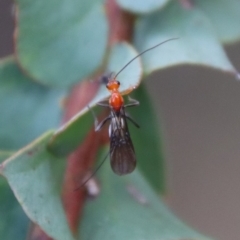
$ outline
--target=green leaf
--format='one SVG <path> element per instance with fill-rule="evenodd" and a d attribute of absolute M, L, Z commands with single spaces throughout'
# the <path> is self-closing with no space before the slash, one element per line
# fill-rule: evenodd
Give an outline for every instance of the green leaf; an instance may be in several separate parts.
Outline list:
<path fill-rule="evenodd" d="M 108 163 L 103 166 L 98 172 L 101 185 L 100 186 L 100 195 L 94 199 L 91 199 L 86 202 L 81 223 L 79 229 L 79 239 L 83 240 L 87 239 L 96 240 L 102 239 L 107 240 L 116 240 L 129 239 L 133 240 L 146 239 L 151 240 L 155 239 L 162 240 L 181 240 L 185 239 L 204 240 L 210 239 L 199 234 L 185 225 L 170 212 L 146 182 L 138 171 L 136 170 L 131 174 L 121 177 L 114 174 L 110 168 L 110 164 Z"/>
<path fill-rule="evenodd" d="M 94 126 L 94 120 L 92 115 L 89 111 L 88 107 L 86 107 L 76 115 L 68 122 L 56 131 L 49 144 L 49 150 L 56 155 L 61 156 L 69 154 L 72 151 L 81 143 L 88 132 L 90 128 Z M 137 52 L 129 45 L 125 43 L 121 43 L 114 46 L 111 53 L 108 66 L 109 70 L 114 71 L 112 70 L 120 71 L 127 62 L 137 55 Z M 138 58 L 127 67 L 124 71 L 119 74 L 118 78 L 121 83 L 120 91 L 124 91 L 130 88 L 135 88 L 139 84 L 141 77 L 142 71 L 140 59 Z M 94 99 L 89 103 L 89 107 L 93 107 L 100 101 L 108 97 L 109 97 L 109 93 L 106 89 L 106 87 L 102 85 L 99 90 Z"/>
<path fill-rule="evenodd" d="M 0 176 L 0 233 L 1 239 L 7 240 L 20 239 L 24 239 L 26 238 L 29 222 L 29 220 L 18 203 L 13 194 L 7 183 L 7 181 Z M 14 153 L 6 152 L 2 152 L 1 150 L 0 155 L 0 163 L 4 160 Z"/>
<path fill-rule="evenodd" d="M 156 10 L 161 8 L 165 6 L 169 0 L 147 0 L 149 1 L 143 0 L 137 0 L 133 1 L 125 0 L 117 0 L 118 4 L 123 8 L 131 12 L 136 13 L 148 13 Z"/>
<path fill-rule="evenodd" d="M 17 149 L 25 145 L 50 128 L 55 127 L 59 125 L 61 116 L 60 101 L 63 98 L 65 91 L 61 90 L 51 89 L 32 81 L 20 71 L 13 58 L 9 58 L 0 62 L 0 109 L 1 113 L 0 124 L 0 149 Z"/>
<path fill-rule="evenodd" d="M 19 62 L 26 71 L 37 80 L 50 85 L 63 86 L 68 86 L 87 76 L 98 68 L 101 64 L 104 56 L 107 43 L 107 34 L 108 28 L 104 9 L 102 5 L 102 0 L 94 0 L 90 1 L 80 0 L 75 0 L 71 1 L 67 0 L 43 0 L 39 1 L 25 0 L 16 0 L 18 8 L 17 29 L 17 36 L 16 51 Z"/>
<path fill-rule="evenodd" d="M 225 43 L 231 43 L 239 40 L 240 38 L 240 1 L 238 0 L 227 0 L 229 1 L 221 0 L 196 0 L 195 2 L 196 6 L 203 10 L 211 21 L 216 30 L 220 40 L 221 41 Z"/>
<path fill-rule="evenodd" d="M 7 240 L 20 239 L 25 239 L 27 235 L 29 220 L 23 211 L 21 207 L 15 198 L 13 194 L 6 181 L 1 176 L 0 178 L 0 233 L 1 239 Z"/>
<path fill-rule="evenodd" d="M 156 70 L 180 64 L 194 64 L 207 66 L 215 68 L 235 74 L 236 74 L 236 71 L 228 59 L 216 36 L 211 24 L 205 16 L 197 8 L 187 9 L 182 8 L 182 7 L 178 1 L 173 1 L 163 10 L 147 16 L 139 18 L 136 25 L 135 42 L 138 50 L 142 51 L 151 47 L 158 43 L 174 37 L 179 37 L 179 39 L 167 43 L 143 55 L 143 62 L 145 73 L 148 74 Z"/>
<path fill-rule="evenodd" d="M 5 151 L 0 150 L 0 163 L 11 156 L 11 155 L 15 152 Z"/>
<path fill-rule="evenodd" d="M 60 189 L 64 160 L 53 157 L 46 149 L 46 145 L 53 134 L 52 132 L 48 132 L 29 145 L 19 151 L 0 165 L 1 174 L 5 176 L 18 201 L 21 205 L 27 215 L 31 220 L 39 225 L 48 235 L 54 239 L 63 240 L 72 240 L 73 238 L 70 232 L 61 201 Z"/>
<path fill-rule="evenodd" d="M 133 92 L 132 97 L 140 102 L 140 106 L 126 110 L 130 115 L 140 126 L 139 130 L 134 127 L 130 122 L 129 125 L 134 146 L 137 158 L 137 164 L 139 168 L 144 175 L 152 186 L 158 191 L 162 193 L 165 191 L 165 171 L 164 156 L 163 152 L 161 135 L 159 129 L 158 122 L 156 118 L 156 113 L 154 112 L 153 105 L 151 101 L 150 96 L 145 88 L 144 84 L 141 84 L 136 91 Z"/>

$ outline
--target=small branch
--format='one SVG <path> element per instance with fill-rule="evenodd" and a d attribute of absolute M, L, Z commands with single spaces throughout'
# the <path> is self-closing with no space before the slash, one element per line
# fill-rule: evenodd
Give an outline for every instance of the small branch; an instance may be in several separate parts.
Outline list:
<path fill-rule="evenodd" d="M 63 199 L 68 221 L 71 229 L 75 234 L 78 228 L 79 216 L 81 215 L 84 204 L 86 194 L 84 186 L 81 189 L 80 187 L 84 178 L 86 174 L 92 167 L 95 161 L 96 155 L 98 149 L 100 144 L 99 137 L 100 135 L 96 134 L 94 130 L 92 129 L 81 146 L 68 157 L 67 169 L 66 171 L 64 184 L 63 195 Z M 73 191 L 78 188 L 79 188 L 77 191 Z"/>
<path fill-rule="evenodd" d="M 84 188 L 81 188 L 77 191 L 73 191 L 81 185 L 81 181 L 85 175 L 87 171 L 91 168 L 94 162 L 96 153 L 99 146 L 99 140 L 98 142 L 99 135 L 92 129 L 86 138 L 83 144 L 76 149 L 68 158 L 67 166 L 65 176 L 63 190 L 63 200 L 66 213 L 69 224 L 72 231 L 76 234 L 78 227 L 78 222 L 79 216 L 82 211 L 84 201 L 86 192 L 85 194 Z M 72 90 L 67 100 L 66 105 L 66 109 L 64 117 L 64 122 L 68 121 L 69 119 L 87 105 L 90 100 L 94 97 L 98 88 L 98 84 L 89 81 L 85 81 L 75 86 Z"/>
<path fill-rule="evenodd" d="M 133 33 L 134 24 L 135 16 L 132 14 L 128 12 L 121 9 L 117 4 L 115 0 L 107 0 L 106 3 L 106 11 L 108 16 L 110 28 L 109 41 L 110 46 L 116 42 L 123 41 L 131 42 Z"/>
<path fill-rule="evenodd" d="M 192 9 L 194 7 L 194 3 L 193 0 L 179 0 L 179 1 L 183 8 L 188 9 Z"/>
<path fill-rule="evenodd" d="M 54 240 L 48 236 L 37 224 L 32 223 L 30 227 L 29 234 L 28 232 L 27 240 Z"/>

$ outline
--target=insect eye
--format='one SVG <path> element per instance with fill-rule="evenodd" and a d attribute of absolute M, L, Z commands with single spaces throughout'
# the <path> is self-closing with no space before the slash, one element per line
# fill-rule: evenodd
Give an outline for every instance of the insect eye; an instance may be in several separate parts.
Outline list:
<path fill-rule="evenodd" d="M 105 75 L 104 75 L 99 79 L 100 83 L 102 83 L 106 85 L 109 81 L 109 77 Z"/>
<path fill-rule="evenodd" d="M 117 84 L 120 85 L 120 82 L 118 81 L 117 80 Z"/>

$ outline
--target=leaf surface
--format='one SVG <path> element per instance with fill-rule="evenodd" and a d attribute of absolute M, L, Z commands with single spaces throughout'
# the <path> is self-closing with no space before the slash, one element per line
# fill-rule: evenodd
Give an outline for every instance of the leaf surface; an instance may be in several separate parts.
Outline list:
<path fill-rule="evenodd" d="M 52 89 L 34 82 L 22 72 L 16 64 L 14 58 L 10 57 L 0 62 L 0 109 L 1 113 L 0 124 L 0 149 L 15 150 L 24 146 L 44 132 L 51 128 L 58 126 L 60 122 L 62 109 L 61 111 L 60 100 L 65 96 L 65 91 L 57 89 Z"/>
<path fill-rule="evenodd" d="M 131 98 L 132 97 L 140 102 L 140 105 L 137 107 L 126 109 L 130 116 L 140 125 L 140 129 L 136 129 L 129 121 L 129 126 L 131 131 L 131 135 L 135 149 L 136 154 L 137 158 L 137 165 L 143 174 L 147 179 L 152 186 L 159 192 L 164 193 L 166 189 L 165 182 L 165 174 L 164 153 L 162 143 L 161 134 L 156 117 L 152 104 L 150 96 L 145 87 L 143 83 L 131 94 Z"/>
<path fill-rule="evenodd" d="M 17 201 L 8 185 L 6 180 L 1 176 L 0 177 L 0 233 L 1 239 L 7 240 L 20 239 L 25 239 L 27 235 L 29 220 L 25 214 Z M 12 155 L 14 153 L 0 151 L 0 163 L 4 160 Z"/>
<path fill-rule="evenodd" d="M 140 17 L 136 23 L 135 42 L 137 48 L 140 52 L 149 48 L 161 42 L 171 38 L 178 37 L 179 39 L 165 43 L 165 44 L 153 50 L 148 52 L 142 56 L 145 74 L 149 74 L 157 70 L 180 64 L 193 64 L 211 67 L 237 75 L 236 71 L 228 59 L 216 35 L 215 31 L 210 22 L 202 12 L 198 8 L 184 9 L 178 1 L 173 1 L 161 11 L 156 12 L 150 15 Z"/>
<path fill-rule="evenodd" d="M 212 1 L 204 0 L 196 0 L 196 6 L 203 10 L 203 11 L 210 20 L 214 27 L 217 33 L 220 40 L 224 43 L 231 43 L 239 40 L 240 38 L 240 1 L 238 0 L 227 0 L 229 1 L 221 0 L 210 0 Z"/>
<path fill-rule="evenodd" d="M 210 240 L 210 239 L 196 232 L 184 224 L 171 213 L 142 177 L 140 173 L 136 170 L 133 173 L 123 177 L 119 177 L 113 173 L 108 162 L 102 167 L 98 173 L 100 186 L 100 195 L 94 199 L 88 200 L 84 208 L 83 217 L 79 229 L 79 239 L 83 240 L 87 239 L 96 240 L 103 239 L 108 240 L 112 239 L 119 240 L 125 239 L 138 240 L 156 240 L 181 240 L 185 239 L 198 240 Z"/>
<path fill-rule="evenodd" d="M 10 157 L 0 165 L 0 172 L 7 180 L 15 196 L 29 218 L 36 223 L 51 237 L 58 240 L 73 240 L 73 237 L 68 226 L 61 200 L 60 189 L 64 166 L 64 162 L 62 159 L 56 158 L 46 150 L 46 145 L 53 133 L 52 132 L 48 132 L 33 142 Z"/>
<path fill-rule="evenodd" d="M 108 27 L 104 9 L 102 5 L 103 0 L 94 0 L 90 1 L 80 0 L 43 0 L 39 1 L 23 0 L 16 0 L 18 9 L 17 26 L 17 33 L 16 52 L 20 65 L 35 79 L 45 84 L 56 86 L 69 86 L 77 82 L 90 74 L 98 68 L 102 63 L 106 48 Z"/>
<path fill-rule="evenodd" d="M 118 4 L 123 8 L 131 12 L 138 14 L 148 13 L 154 11 L 163 7 L 170 1 L 168 0 L 147 0 L 149 1 L 141 0 L 136 0 L 132 1 L 124 0 L 117 0 Z"/>

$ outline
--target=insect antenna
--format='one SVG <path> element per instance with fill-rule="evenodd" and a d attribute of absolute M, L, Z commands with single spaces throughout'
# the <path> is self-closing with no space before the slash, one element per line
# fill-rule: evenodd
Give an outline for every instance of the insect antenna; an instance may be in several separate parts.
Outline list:
<path fill-rule="evenodd" d="M 102 161 L 93 172 L 80 186 L 73 190 L 75 191 L 79 190 L 81 188 L 94 176 L 104 163 L 105 162 L 107 158 L 110 153 L 110 150 L 106 155 Z"/>
<path fill-rule="evenodd" d="M 165 43 L 170 41 L 180 39 L 178 38 L 171 38 L 169 39 L 168 39 L 160 43 L 159 43 L 156 45 L 147 49 L 140 53 L 132 59 L 125 65 L 124 65 L 120 71 L 116 74 L 114 78 L 117 78 L 118 75 L 131 63 L 137 58 L 144 54 L 145 53 Z"/>

